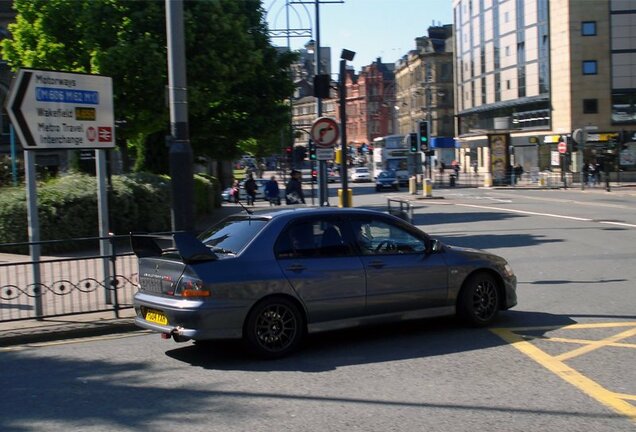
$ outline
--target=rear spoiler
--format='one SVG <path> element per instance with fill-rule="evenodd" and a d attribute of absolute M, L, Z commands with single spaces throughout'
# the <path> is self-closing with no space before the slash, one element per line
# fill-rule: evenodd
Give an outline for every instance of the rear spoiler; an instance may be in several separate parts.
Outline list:
<path fill-rule="evenodd" d="M 178 232 L 173 234 L 172 238 L 179 254 L 186 264 L 208 261 L 217 260 L 218 256 L 213 252 L 195 236 L 186 232 Z M 146 234 L 140 234 L 130 233 L 131 246 L 135 255 L 139 258 L 154 257 L 159 257 L 165 252 L 172 248 L 163 249 L 158 242 L 170 240 L 169 236 Z"/>

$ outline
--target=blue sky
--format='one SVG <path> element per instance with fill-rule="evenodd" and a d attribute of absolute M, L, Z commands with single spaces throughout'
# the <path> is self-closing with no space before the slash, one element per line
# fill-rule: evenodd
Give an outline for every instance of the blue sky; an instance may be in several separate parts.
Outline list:
<path fill-rule="evenodd" d="M 415 47 L 415 37 L 427 35 L 428 27 L 439 22 L 443 24 L 452 24 L 452 0 L 344 0 L 344 3 L 320 3 L 320 33 L 321 45 L 331 47 L 332 63 L 332 73 L 337 73 L 340 54 L 343 47 L 357 53 L 354 60 L 350 63 L 359 72 L 362 66 L 372 63 L 377 57 L 381 57 L 383 62 L 392 63 Z M 290 28 L 313 28 L 315 24 L 315 5 L 313 0 L 303 0 L 312 3 L 304 5 L 296 4 L 290 6 Z M 263 6 L 268 12 L 267 18 L 270 29 L 286 29 L 285 0 L 263 0 Z M 309 38 L 290 38 L 292 49 L 302 48 Z M 271 41 L 276 45 L 287 46 L 287 40 L 283 38 L 276 38 Z"/>

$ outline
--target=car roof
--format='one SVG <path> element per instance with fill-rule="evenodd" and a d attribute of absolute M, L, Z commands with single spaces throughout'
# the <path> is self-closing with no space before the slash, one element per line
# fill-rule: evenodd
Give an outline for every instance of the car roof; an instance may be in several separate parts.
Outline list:
<path fill-rule="evenodd" d="M 250 215 L 243 213 L 237 214 L 233 216 L 254 217 L 265 217 L 275 219 L 293 219 L 300 216 L 318 216 L 331 215 L 335 216 L 342 215 L 377 215 L 386 216 L 389 214 L 375 210 L 360 208 L 348 208 L 326 207 L 296 207 L 294 208 L 290 208 L 270 210 L 258 211 Z"/>

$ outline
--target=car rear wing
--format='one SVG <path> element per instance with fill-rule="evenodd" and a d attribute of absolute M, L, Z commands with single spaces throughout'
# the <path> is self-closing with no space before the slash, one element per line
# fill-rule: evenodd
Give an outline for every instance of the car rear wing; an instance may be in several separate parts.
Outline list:
<path fill-rule="evenodd" d="M 186 264 L 215 260 L 219 257 L 213 252 L 195 236 L 186 232 L 176 232 L 172 236 L 134 233 L 130 233 L 130 240 L 133 251 L 138 258 L 155 257 L 161 257 L 164 253 L 176 250 Z M 173 239 L 175 247 L 162 247 L 160 243 L 164 243 Z"/>

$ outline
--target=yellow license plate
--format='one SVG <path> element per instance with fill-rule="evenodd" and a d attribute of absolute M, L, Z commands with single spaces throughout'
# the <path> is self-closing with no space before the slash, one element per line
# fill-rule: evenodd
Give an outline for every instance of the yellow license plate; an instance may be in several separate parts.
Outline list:
<path fill-rule="evenodd" d="M 159 311 L 151 310 L 147 310 L 145 316 L 145 320 L 151 322 L 156 323 L 162 325 L 167 325 L 168 321 L 167 316 L 163 313 Z"/>

